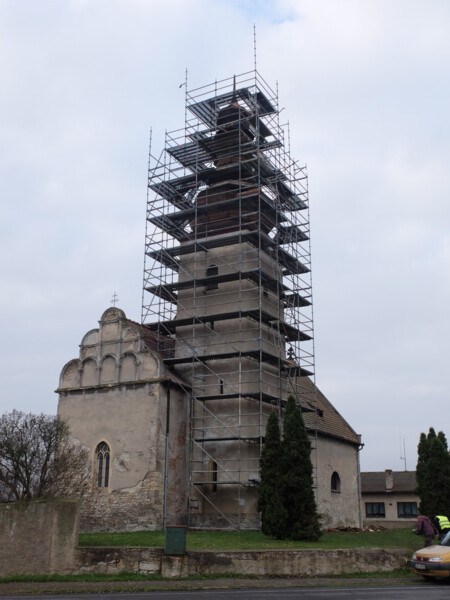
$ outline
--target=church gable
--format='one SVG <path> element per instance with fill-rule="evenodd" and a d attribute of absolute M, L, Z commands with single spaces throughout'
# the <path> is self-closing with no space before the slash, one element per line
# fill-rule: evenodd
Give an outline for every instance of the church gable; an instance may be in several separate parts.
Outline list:
<path fill-rule="evenodd" d="M 115 356 L 108 355 L 102 359 L 100 371 L 100 384 L 111 383 L 116 383 L 117 379 L 117 362 Z"/>
<path fill-rule="evenodd" d="M 97 367 L 95 359 L 88 359 L 82 363 L 81 376 L 81 386 L 84 387 L 97 385 Z"/>
<path fill-rule="evenodd" d="M 98 329 L 89 330 L 81 340 L 79 357 L 68 362 L 63 368 L 60 377 L 58 415 L 70 424 L 71 435 L 89 450 L 91 459 L 92 487 L 81 503 L 81 530 L 124 530 L 161 528 L 166 517 L 173 521 L 185 519 L 187 488 L 187 423 L 189 406 L 179 378 L 163 366 L 162 360 L 146 343 L 152 336 L 146 327 L 127 319 L 124 312 L 116 308 L 110 308 L 101 316 Z M 161 494 L 165 484 L 167 492 L 166 498 Z"/>
<path fill-rule="evenodd" d="M 157 380 L 165 374 L 159 356 L 148 348 L 146 342 L 148 331 L 137 323 L 130 321 L 122 310 L 114 307 L 106 310 L 99 321 L 99 328 L 91 330 L 85 334 L 81 342 L 79 359 L 74 359 L 65 365 L 62 371 L 60 379 L 60 389 L 110 385 L 147 380 Z"/>
<path fill-rule="evenodd" d="M 79 385 L 80 359 L 73 359 L 66 364 L 61 373 L 60 380 L 60 387 L 75 387 Z"/>
<path fill-rule="evenodd" d="M 132 381 L 137 380 L 137 368 L 138 368 L 136 355 L 130 352 L 123 355 L 121 360 L 120 367 L 120 373 L 119 377 L 121 382 Z"/>

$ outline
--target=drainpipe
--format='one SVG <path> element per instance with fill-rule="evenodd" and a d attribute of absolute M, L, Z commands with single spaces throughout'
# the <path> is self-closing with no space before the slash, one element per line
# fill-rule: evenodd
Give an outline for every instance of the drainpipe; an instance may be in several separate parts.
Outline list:
<path fill-rule="evenodd" d="M 166 530 L 167 524 L 167 500 L 168 478 L 168 467 L 169 437 L 170 413 L 170 382 L 167 389 L 166 416 L 166 423 L 165 446 L 165 454 L 164 477 L 164 493 L 163 516 L 163 530 Z"/>
<path fill-rule="evenodd" d="M 363 526 L 362 509 L 362 503 L 361 486 L 360 463 L 360 452 L 363 448 L 365 444 L 361 443 L 360 444 L 357 451 L 357 480 L 358 496 L 359 518 L 359 527 L 361 530 Z"/>

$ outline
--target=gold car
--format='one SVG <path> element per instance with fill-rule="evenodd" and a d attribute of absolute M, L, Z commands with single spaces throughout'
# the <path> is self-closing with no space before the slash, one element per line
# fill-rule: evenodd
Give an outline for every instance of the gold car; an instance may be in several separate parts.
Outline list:
<path fill-rule="evenodd" d="M 414 572 L 427 578 L 446 578 L 450 577 L 450 532 L 448 532 L 442 540 L 436 545 L 426 547 L 416 551 L 410 560 L 409 565 L 414 568 Z"/>

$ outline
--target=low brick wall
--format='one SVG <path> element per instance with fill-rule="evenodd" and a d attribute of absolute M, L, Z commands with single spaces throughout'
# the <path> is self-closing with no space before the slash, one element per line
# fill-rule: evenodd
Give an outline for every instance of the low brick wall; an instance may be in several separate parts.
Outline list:
<path fill-rule="evenodd" d="M 401 550 L 364 549 L 346 550 L 284 550 L 215 552 L 211 551 L 190 551 L 184 556 L 166 556 L 163 549 L 151 548 L 127 548 L 109 547 L 83 548 L 79 547 L 76 556 L 76 572 L 115 573 L 123 570 L 142 574 L 159 573 L 165 577 L 176 577 L 200 574 L 212 576 L 223 573 L 232 573 L 238 575 L 282 576 L 287 577 L 328 576 L 348 573 L 369 572 L 386 572 L 405 567 L 410 556 Z"/>
<path fill-rule="evenodd" d="M 75 560 L 76 545 L 78 540 L 79 508 L 78 500 L 72 499 L 56 499 L 50 500 L 38 499 L 36 500 L 0 504 L 0 576 L 20 574 L 72 573 Z"/>

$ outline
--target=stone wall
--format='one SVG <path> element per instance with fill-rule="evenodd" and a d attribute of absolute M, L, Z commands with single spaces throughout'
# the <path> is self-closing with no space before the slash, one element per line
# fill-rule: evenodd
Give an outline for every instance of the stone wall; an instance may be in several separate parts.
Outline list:
<path fill-rule="evenodd" d="M 401 550 L 363 549 L 345 550 L 325 550 L 321 549 L 212 552 L 214 551 L 190 551 L 182 556 L 166 556 L 163 549 L 153 548 L 77 548 L 77 573 L 116 573 L 122 570 L 144 574 L 159 573 L 164 577 L 175 577 L 199 574 L 214 576 L 218 574 L 231 573 L 238 575 L 280 576 L 287 577 L 327 576 L 363 572 L 387 572 L 404 567 L 409 559 L 409 554 Z"/>
<path fill-rule="evenodd" d="M 132 487 L 121 490 L 94 490 L 91 494 L 87 494 L 81 501 L 80 532 L 87 532 L 106 531 L 115 532 L 163 529 L 163 507 L 164 499 L 163 484 L 159 476 L 155 477 L 153 473 L 148 473 Z"/>
<path fill-rule="evenodd" d="M 387 572 L 406 566 L 409 556 L 405 551 L 373 549 L 335 550 L 311 549 L 293 550 L 229 551 L 190 551 L 180 556 L 166 555 L 163 548 L 85 547 L 78 547 L 79 502 L 73 499 L 58 499 L 0 504 L 0 577 L 16 574 L 85 573 L 103 573 L 110 574 L 127 571 L 143 574 L 159 574 L 168 578 L 199 574 L 212 576 L 222 574 L 296 577 L 337 575 L 345 573 L 372 572 Z"/>
<path fill-rule="evenodd" d="M 73 569 L 76 545 L 78 541 L 79 507 L 78 501 L 74 499 L 57 499 L 49 500 L 39 499 L 37 500 L 0 504 L 0 576 L 6 576 L 14 574 L 71 573 Z"/>

